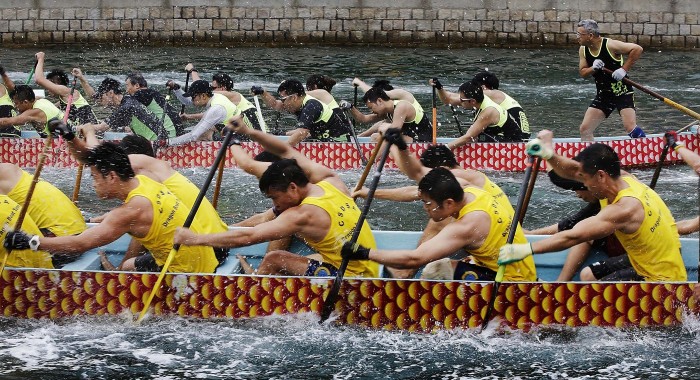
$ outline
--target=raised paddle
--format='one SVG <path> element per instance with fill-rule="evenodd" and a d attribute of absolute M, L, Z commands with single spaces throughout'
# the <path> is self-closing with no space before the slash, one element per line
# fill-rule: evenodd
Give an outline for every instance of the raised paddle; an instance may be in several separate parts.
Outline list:
<path fill-rule="evenodd" d="M 541 164 L 542 158 L 540 157 L 536 157 L 533 172 L 528 183 L 527 189 L 523 203 L 523 206 L 518 216 L 518 222 L 522 225 L 528 208 L 529 202 L 533 192 L 535 183 L 538 175 Z"/>
<path fill-rule="evenodd" d="M 622 81 L 627 84 L 632 86 L 662 101 L 666 104 L 673 107 L 698 120 L 700 120 L 700 114 L 665 97 L 637 83 L 627 78 L 623 78 Z M 603 71 L 609 74 L 614 73 L 609 69 L 603 67 Z"/>
<path fill-rule="evenodd" d="M 365 201 L 362 212 L 354 229 L 349 243 L 356 244 L 368 212 L 382 173 L 383 168 L 389 155 L 391 144 L 387 143 L 385 147 L 376 170 Z M 335 304 L 340 290 L 345 271 L 349 263 L 349 258 L 344 257 L 339 268 L 335 279 L 328 295 L 325 300 L 321 315 L 320 324 L 327 320 L 332 312 L 335 308 Z"/>
<path fill-rule="evenodd" d="M 14 226 L 14 231 L 20 230 L 28 210 L 36 185 L 39 180 L 41 172 L 52 144 L 52 136 L 51 132 L 47 130 L 47 136 L 45 140 L 45 144 L 39 156 L 39 160 L 37 165 L 24 202 L 22 206 L 18 217 Z M 0 265 L 0 277 L 1 277 L 9 257 L 12 251 L 11 249 L 7 249 L 6 255 L 4 256 L 1 264 Z"/>
<path fill-rule="evenodd" d="M 359 191 L 363 187 L 370 170 L 375 161 L 382 144 L 384 140 L 384 136 L 381 134 L 380 139 L 372 152 L 368 161 L 365 165 L 364 170 L 353 192 Z"/>
<path fill-rule="evenodd" d="M 345 113 L 348 120 L 348 128 L 350 132 L 355 145 L 357 151 L 363 164 L 363 165 L 367 165 L 368 161 L 364 156 L 363 152 L 360 146 L 358 138 L 355 131 L 355 125 L 354 120 L 350 114 L 348 110 L 344 110 Z M 358 85 L 354 85 L 354 95 L 353 106 L 356 106 L 357 102 L 358 94 Z"/>
<path fill-rule="evenodd" d="M 190 77 L 191 75 L 191 71 L 188 70 L 186 73 L 186 80 L 184 90 L 185 94 L 188 90 Z M 184 113 L 185 109 L 185 104 L 182 104 L 181 109 L 181 114 Z"/>
<path fill-rule="evenodd" d="M 165 126 L 165 119 L 167 115 L 167 108 L 168 102 L 171 98 L 172 88 L 168 88 L 168 92 L 166 96 L 165 95 L 165 100 L 164 105 L 162 109 L 163 113 L 161 120 L 161 124 L 158 129 L 156 140 L 154 140 L 152 145 L 154 157 L 156 156 L 158 149 L 160 145 L 159 143 L 159 139 L 166 139 L 167 141 L 168 135 Z M 183 106 L 183 112 L 184 110 L 184 104 Z"/>
<path fill-rule="evenodd" d="M 224 153 L 223 159 L 219 163 L 218 167 L 217 180 L 216 180 L 212 202 L 214 209 L 217 209 L 218 201 L 219 198 L 225 165 L 226 154 L 228 150 L 228 148 Z"/>
<path fill-rule="evenodd" d="M 205 196 L 220 163 L 224 158 L 230 142 L 233 136 L 233 132 L 229 130 L 225 137 L 221 147 L 217 155 L 213 164 L 210 169 L 207 177 L 199 192 L 197 197 L 183 226 L 185 228 L 189 228 L 193 221 L 197 211 Z M 180 244 L 174 244 L 152 289 L 137 320 L 138 323 L 144 318 L 156 293 L 162 282 L 169 266 L 180 247 Z"/>
<path fill-rule="evenodd" d="M 432 134 L 432 143 L 434 146 L 437 142 L 437 110 L 436 99 L 437 95 L 436 94 L 436 90 L 435 86 L 432 86 L 432 127 L 433 125 Z"/>
<path fill-rule="evenodd" d="M 29 84 L 31 81 L 35 72 L 36 67 L 38 64 L 38 60 L 35 60 L 35 63 L 31 70 L 27 79 L 25 83 L 25 85 L 29 85 Z"/>
<path fill-rule="evenodd" d="M 70 93 L 66 103 L 66 108 L 64 114 L 63 122 L 67 124 L 74 99 L 74 93 L 77 87 L 77 79 L 74 75 L 70 89 Z M 78 167 L 72 195 L 72 202 L 77 203 L 79 195 L 82 178 L 83 173 L 84 165 L 79 163 Z"/>
<path fill-rule="evenodd" d="M 659 161 L 655 169 L 655 171 L 649 185 L 650 189 L 654 189 L 659 177 L 666 158 L 669 151 L 670 147 L 666 142 L 661 152 Z M 677 131 L 679 133 L 684 131 L 691 127 L 696 122 L 692 122 Z"/>
<path fill-rule="evenodd" d="M 526 192 L 533 170 L 534 157 L 532 155 L 528 155 L 527 168 L 526 166 L 525 177 L 521 186 L 513 219 L 511 223 L 509 233 L 507 237 L 507 244 L 512 244 L 515 236 L 516 230 L 518 226 L 518 216 L 521 215 L 523 208 L 525 208 L 525 198 Z M 504 265 L 500 265 L 494 282 L 492 291 L 484 318 L 481 327 L 481 332 L 485 329 L 490 321 L 499 287 L 504 277 L 506 266 Z"/>
<path fill-rule="evenodd" d="M 260 105 L 259 100 L 257 95 L 254 95 L 253 100 L 254 98 L 254 103 L 256 107 L 256 115 L 260 126 L 262 131 L 266 133 L 268 133 L 267 127 L 262 114 Z"/>
<path fill-rule="evenodd" d="M 450 105 L 450 107 L 452 111 L 453 117 L 457 126 L 459 134 L 461 135 L 465 135 L 464 134 L 461 124 L 457 115 L 457 112 L 454 106 Z"/>

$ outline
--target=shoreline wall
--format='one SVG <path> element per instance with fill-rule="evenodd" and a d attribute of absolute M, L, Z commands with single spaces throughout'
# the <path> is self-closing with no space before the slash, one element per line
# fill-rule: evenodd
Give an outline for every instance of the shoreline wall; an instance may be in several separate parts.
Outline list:
<path fill-rule="evenodd" d="M 455 47 L 502 47 L 506 48 L 561 47 L 576 45 L 575 28 L 579 20 L 589 18 L 597 20 L 605 36 L 640 44 L 644 47 L 687 50 L 700 47 L 700 0 L 673 0 L 662 2 L 641 2 L 637 0 L 572 0 L 567 2 L 546 0 L 395 0 L 387 7 L 377 7 L 375 2 L 360 0 L 266 0 L 250 1 L 226 0 L 3 0 L 0 4 L 0 40 L 3 47 L 71 44 L 134 43 L 157 45 L 289 46 L 301 44 Z"/>

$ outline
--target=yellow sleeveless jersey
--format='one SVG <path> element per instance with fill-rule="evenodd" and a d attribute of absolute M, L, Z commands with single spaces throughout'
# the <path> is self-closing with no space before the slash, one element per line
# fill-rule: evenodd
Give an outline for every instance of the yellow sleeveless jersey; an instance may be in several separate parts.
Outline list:
<path fill-rule="evenodd" d="M 54 269 L 49 253 L 42 251 L 33 251 L 29 250 L 13 250 L 7 260 L 7 266 L 12 267 L 43 268 Z M 4 241 L 8 226 L 14 228 L 20 212 L 21 206 L 6 195 L 0 194 L 0 241 Z M 29 234 L 42 236 L 41 232 L 29 215 L 25 215 L 21 229 Z M 7 255 L 7 251 L 0 243 L 0 261 Z"/>
<path fill-rule="evenodd" d="M 496 109 L 499 113 L 499 120 L 496 126 L 501 127 L 505 124 L 508 119 L 508 114 L 506 110 L 498 104 L 493 101 L 492 99 L 485 95 L 484 94 L 484 99 L 481 104 L 479 109 L 474 117 L 475 121 L 481 112 L 487 108 L 492 107 Z"/>
<path fill-rule="evenodd" d="M 43 98 L 35 101 L 33 107 L 35 109 L 39 109 L 45 114 L 46 120 L 45 125 L 35 125 L 35 129 L 42 131 L 46 129 L 49 121 L 56 119 L 63 120 L 64 114 L 61 110 L 48 100 Z"/>
<path fill-rule="evenodd" d="M 163 266 L 173 246 L 173 239 L 176 228 L 183 226 L 190 210 L 187 206 L 162 184 L 142 175 L 137 175 L 136 178 L 139 182 L 139 186 L 131 191 L 127 196 L 125 204 L 138 195 L 148 199 L 153 209 L 153 220 L 147 236 L 140 238 L 136 238 L 153 256 L 158 266 Z M 212 248 L 205 246 L 181 246 L 168 269 L 169 272 L 198 273 L 213 273 L 218 264 Z M 191 226 L 191 230 L 198 233 L 204 232 L 200 222 L 196 216 Z"/>
<path fill-rule="evenodd" d="M 188 207 L 191 209 L 195 202 L 199 192 L 199 188 L 195 185 L 186 177 L 177 172 L 162 182 L 168 189 Z M 216 233 L 228 231 L 227 225 L 223 222 L 215 209 L 208 199 L 204 197 L 197 211 L 198 219 L 201 223 L 204 233 Z"/>
<path fill-rule="evenodd" d="M 478 264 L 494 271 L 498 270 L 497 260 L 500 247 L 506 244 L 511 222 L 515 212 L 507 199 L 499 200 L 481 189 L 472 186 L 464 188 L 464 192 L 474 195 L 475 199 L 464 206 L 459 213 L 458 220 L 462 218 L 469 212 L 482 211 L 489 215 L 491 222 L 488 235 L 483 244 L 478 249 L 467 249 L 467 251 Z M 503 281 L 537 281 L 535 265 L 531 255 L 523 260 L 507 265 Z M 527 240 L 519 224 L 518 225 L 513 244 L 526 244 Z"/>
<path fill-rule="evenodd" d="M 681 246 L 675 221 L 669 210 L 657 193 L 631 176 L 621 177 L 630 187 L 619 191 L 612 203 L 617 203 L 622 197 L 631 197 L 639 200 L 644 208 L 645 218 L 638 230 L 630 235 L 616 230 L 615 234 L 627 253 L 631 263 L 636 272 L 648 281 L 687 281 L 687 274 L 680 250 Z M 608 205 L 607 199 L 602 199 L 600 203 L 602 208 Z"/>
<path fill-rule="evenodd" d="M 419 124 L 424 116 L 424 112 L 422 108 L 418 103 L 419 102 L 415 101 L 411 103 L 405 100 L 393 100 L 394 108 L 395 108 L 398 103 L 402 102 L 406 102 L 411 104 L 415 111 L 415 117 L 412 121 L 405 120 L 404 123 L 412 123 Z"/>
<path fill-rule="evenodd" d="M 222 122 L 225 126 L 231 118 L 239 114 L 240 112 L 235 104 L 228 99 L 224 94 L 214 93 L 211 99 L 211 105 L 219 105 L 225 108 L 227 114 L 225 118 Z"/>
<path fill-rule="evenodd" d="M 343 244 L 351 239 L 352 234 L 361 212 L 352 198 L 343 193 L 327 181 L 322 181 L 316 184 L 324 190 L 324 195 L 317 197 L 306 197 L 301 204 L 313 205 L 322 208 L 329 216 L 331 220 L 331 226 L 325 237 L 318 242 L 305 241 L 308 245 L 321 255 L 323 262 L 339 268 L 342 260 L 340 253 Z M 346 272 L 349 276 L 360 277 L 379 277 L 379 266 L 376 262 L 368 261 L 350 261 Z M 376 243 L 368 223 L 364 221 L 357 243 L 368 248 L 376 248 Z"/>
<path fill-rule="evenodd" d="M 56 236 L 65 236 L 81 234 L 87 227 L 80 211 L 72 201 L 61 191 L 49 183 L 40 179 L 36 185 L 28 209 L 28 214 L 34 221 L 39 228 L 48 230 Z M 23 170 L 20 179 L 12 190 L 7 194 L 11 199 L 20 204 L 24 204 L 33 176 Z"/>
<path fill-rule="evenodd" d="M 2 87 L 5 91 L 4 95 L 0 97 L 0 106 L 4 105 L 13 107 L 14 109 L 14 104 L 12 100 L 9 95 L 9 91 L 7 89 L 4 85 L 5 84 L 0 83 L 0 87 Z"/>
<path fill-rule="evenodd" d="M 317 120 L 314 120 L 314 122 L 328 122 L 332 116 L 333 115 L 333 111 L 331 107 L 330 106 L 325 104 L 319 100 L 307 94 L 302 101 L 302 108 L 305 106 L 308 101 L 313 100 L 317 100 L 322 106 L 322 112 L 320 116 Z"/>

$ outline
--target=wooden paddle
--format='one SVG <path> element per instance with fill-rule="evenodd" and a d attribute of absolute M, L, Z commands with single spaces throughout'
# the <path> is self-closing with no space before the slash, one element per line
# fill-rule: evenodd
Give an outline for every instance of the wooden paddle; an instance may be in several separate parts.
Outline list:
<path fill-rule="evenodd" d="M 529 203 L 539 171 L 541 164 L 542 158 L 538 156 L 535 160 L 534 168 L 534 172 L 530 178 L 524 200 L 522 209 L 518 216 L 518 221 L 522 226 L 528 207 Z"/>
<path fill-rule="evenodd" d="M 363 208 L 362 212 L 354 229 L 350 242 L 353 244 L 357 243 L 363 224 L 368 214 L 371 203 L 385 164 L 390 152 L 391 144 L 387 143 L 381 157 L 368 192 Z M 349 258 L 343 258 L 335 279 L 328 295 L 325 300 L 321 315 L 320 323 L 325 322 L 335 308 L 335 304 L 340 290 L 344 274 L 349 263 Z"/>
<path fill-rule="evenodd" d="M 193 221 L 197 211 L 202 202 L 207 191 L 212 181 L 220 162 L 222 162 L 224 158 L 230 142 L 233 136 L 233 132 L 229 130 L 216 157 L 214 162 L 210 169 L 207 177 L 191 209 L 183 226 L 185 228 L 189 228 Z M 174 258 L 180 247 L 180 244 L 174 244 L 152 289 L 137 320 L 137 323 L 141 321 L 145 316 L 155 295 L 163 280 L 169 266 Z"/>
<path fill-rule="evenodd" d="M 367 165 L 368 161 L 365 157 L 363 152 L 360 146 L 358 138 L 355 129 L 355 125 L 354 120 L 352 116 L 348 110 L 344 111 L 349 122 L 348 126 L 357 151 L 363 164 L 363 165 Z M 354 95 L 353 106 L 356 106 L 357 102 L 358 94 L 358 85 L 354 85 Z"/>
<path fill-rule="evenodd" d="M 465 134 L 464 133 L 461 124 L 457 115 L 457 112 L 454 106 L 450 105 L 450 107 L 452 111 L 453 117 L 457 126 L 460 136 Z"/>
<path fill-rule="evenodd" d="M 36 185 L 39 181 L 41 172 L 52 144 L 52 136 L 51 132 L 47 130 L 47 136 L 45 140 L 45 144 L 40 154 L 38 163 L 24 201 L 14 227 L 14 231 L 20 230 L 28 210 Z M 12 250 L 7 248 L 7 252 L 0 265 L 0 277 L 1 277 Z"/>
<path fill-rule="evenodd" d="M 437 95 L 436 94 L 436 90 L 435 86 L 432 86 L 432 127 L 433 125 L 432 133 L 433 131 L 432 138 L 432 143 L 433 145 L 437 144 L 437 110 L 436 99 Z"/>
<path fill-rule="evenodd" d="M 376 159 L 378 153 L 384 140 L 384 136 L 381 134 L 380 139 L 372 152 L 368 161 L 365 165 L 364 171 L 363 172 L 353 192 L 359 191 L 363 187 L 370 170 Z"/>
<path fill-rule="evenodd" d="M 665 97 L 637 83 L 627 78 L 623 78 L 621 81 L 636 88 L 662 101 L 666 104 L 673 107 L 698 120 L 700 120 L 700 114 Z M 603 68 L 602 70 L 610 75 L 614 72 L 607 68 Z"/>
<path fill-rule="evenodd" d="M 655 171 L 649 185 L 650 189 L 654 189 L 659 177 L 667 155 L 669 151 L 670 147 L 667 143 L 665 143 L 661 153 L 659 161 L 655 169 Z M 677 133 L 683 132 L 689 128 L 697 122 L 694 121 L 687 125 L 677 131 Z"/>
<path fill-rule="evenodd" d="M 527 168 L 526 166 L 525 177 L 521 186 L 516 207 L 514 216 L 510 228 L 506 243 L 512 245 L 515 235 L 518 225 L 518 220 L 517 216 L 521 215 L 523 208 L 525 208 L 525 195 L 533 170 L 534 157 L 532 155 L 528 155 Z M 505 272 L 506 265 L 500 265 L 494 282 L 492 291 L 484 318 L 481 327 L 481 333 L 488 326 L 494 306 L 500 284 L 502 282 Z"/>
<path fill-rule="evenodd" d="M 218 169 L 217 180 L 216 180 L 214 192 L 212 200 L 212 204 L 215 209 L 217 209 L 218 201 L 219 198 L 225 165 L 226 154 L 228 149 L 225 150 L 223 159 L 219 162 Z"/>

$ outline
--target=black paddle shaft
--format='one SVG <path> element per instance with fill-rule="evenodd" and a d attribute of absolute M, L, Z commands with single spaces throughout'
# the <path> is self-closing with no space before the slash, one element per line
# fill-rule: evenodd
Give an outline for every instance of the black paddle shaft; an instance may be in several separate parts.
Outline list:
<path fill-rule="evenodd" d="M 518 224 L 518 217 L 525 204 L 525 197 L 530 179 L 533 172 L 533 168 L 534 156 L 530 155 L 529 154 L 527 167 L 525 173 L 525 177 L 520 189 L 515 211 L 507 239 L 506 243 L 511 244 L 513 242 Z M 486 313 L 482 323 L 481 330 L 482 331 L 488 326 L 495 303 L 495 301 L 500 283 L 497 279 L 494 283 Z"/>
<path fill-rule="evenodd" d="M 187 71 L 186 74 L 186 80 L 184 90 L 184 92 L 187 92 L 188 90 L 191 73 L 191 71 Z M 181 109 L 181 113 L 184 113 L 185 109 L 185 104 L 182 104 Z"/>
<path fill-rule="evenodd" d="M 369 188 L 367 197 L 364 204 L 362 212 L 354 229 L 350 242 L 354 244 L 357 242 L 363 225 L 368 213 L 384 167 L 390 152 L 391 144 L 387 142 Z M 349 259 L 344 257 L 339 268 L 331 289 L 325 300 L 321 315 L 320 324 L 328 319 L 335 307 L 335 303 L 338 297 L 345 271 L 349 263 Z"/>
<path fill-rule="evenodd" d="M 197 197 L 183 226 L 185 228 L 189 228 L 193 221 L 197 212 L 216 173 L 220 163 L 224 158 L 228 149 L 230 141 L 233 136 L 233 132 L 227 129 L 227 133 L 222 143 L 222 145 L 216 156 L 215 160 L 210 169 L 207 177 L 199 192 Z M 176 250 L 179 250 L 180 244 L 176 244 L 172 247 Z"/>
<path fill-rule="evenodd" d="M 355 125 L 354 120 L 350 112 L 346 110 L 346 116 L 348 120 L 348 128 L 354 141 L 356 149 L 364 166 L 365 164 L 366 166 L 368 162 L 364 155 L 357 136 L 355 129 Z M 353 106 L 356 106 L 358 86 L 354 84 L 354 99 Z"/>

